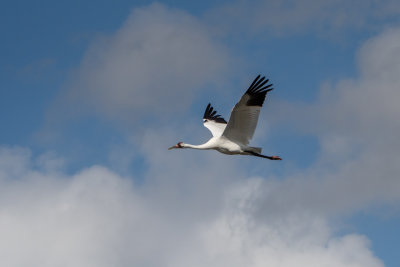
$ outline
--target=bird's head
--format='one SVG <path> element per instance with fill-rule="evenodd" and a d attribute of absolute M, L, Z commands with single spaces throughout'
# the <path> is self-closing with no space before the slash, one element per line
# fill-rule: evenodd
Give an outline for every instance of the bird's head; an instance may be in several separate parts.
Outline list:
<path fill-rule="evenodd" d="M 176 145 L 172 146 L 169 148 L 167 149 L 169 150 L 179 148 L 184 148 L 183 144 L 184 146 L 184 143 L 182 142 L 178 142 Z"/>

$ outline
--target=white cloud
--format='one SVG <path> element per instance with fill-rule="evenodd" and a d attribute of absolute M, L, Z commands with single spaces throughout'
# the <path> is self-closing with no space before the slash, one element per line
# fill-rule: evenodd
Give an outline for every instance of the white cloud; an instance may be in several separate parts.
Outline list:
<path fill-rule="evenodd" d="M 356 235 L 347 235 L 343 237 L 333 237 L 325 220 L 314 215 L 289 213 L 276 217 L 276 213 L 266 214 L 262 219 L 252 216 L 251 212 L 258 203 L 252 198 L 252 194 L 265 193 L 260 191 L 259 181 L 252 179 L 246 184 L 242 183 L 228 195 L 224 212 L 214 223 L 212 227 L 208 226 L 204 229 L 207 252 L 216 260 L 218 266 L 224 265 L 237 266 L 383 266 L 367 249 L 370 245 L 364 237 Z"/>
<path fill-rule="evenodd" d="M 340 81 L 334 86 L 322 93 L 318 102 L 310 108 L 311 118 L 313 118 L 312 125 L 308 125 L 319 132 L 323 143 L 331 137 L 341 138 L 348 141 L 347 146 L 352 146 L 352 143 L 361 146 L 360 156 L 375 153 L 376 161 L 387 160 L 389 156 L 396 156 L 395 150 L 399 147 L 396 144 L 397 137 L 400 132 L 400 124 L 398 118 L 400 114 L 400 108 L 396 101 L 400 96 L 398 85 L 400 81 L 398 74 L 400 70 L 399 41 L 399 28 L 388 30 L 366 42 L 359 51 L 358 62 L 360 73 L 359 78 Z"/>
<path fill-rule="evenodd" d="M 357 79 L 351 79 L 338 82 L 335 87 L 324 91 L 319 102 L 314 108 L 323 111 L 320 118 L 322 130 L 337 134 L 350 135 L 369 142 L 375 143 L 384 136 L 392 139 L 400 130 L 400 125 L 397 119 L 400 114 L 400 109 L 396 101 L 400 97 L 400 93 L 397 89 L 400 81 L 398 74 L 400 70 L 400 60 L 399 53 L 400 49 L 399 40 L 399 28 L 388 30 L 377 36 L 367 41 L 359 51 L 358 58 L 358 63 L 360 74 Z"/>
<path fill-rule="evenodd" d="M 400 200 L 400 181 L 398 177 L 400 170 L 399 164 L 400 158 L 398 152 L 400 148 L 398 140 L 400 133 L 400 107 L 397 102 L 400 97 L 400 93 L 398 89 L 400 82 L 399 72 L 400 68 L 399 38 L 400 32 L 399 28 L 394 28 L 385 31 L 365 42 L 359 51 L 357 61 L 359 68 L 359 77 L 352 79 L 342 80 L 333 85 L 322 87 L 319 99 L 313 104 L 284 104 L 287 113 L 280 118 L 283 120 L 287 119 L 304 131 L 318 137 L 321 147 L 318 160 L 309 170 L 299 172 L 289 177 L 283 182 L 272 183 L 277 187 L 273 195 L 264 199 L 267 207 L 270 201 L 279 201 L 284 207 L 310 209 L 319 213 L 328 214 L 349 213 L 367 208 L 371 205 L 393 204 L 397 205 Z M 280 196 L 282 191 L 290 193 Z"/>
<path fill-rule="evenodd" d="M 61 95 L 51 111 L 50 116 L 63 105 L 68 105 L 62 112 L 75 112 L 81 110 L 98 114 L 117 120 L 134 121 L 142 116 L 151 116 L 162 117 L 166 112 L 170 114 L 188 107 L 196 93 L 208 86 L 215 84 L 230 66 L 227 49 L 208 33 L 207 29 L 199 20 L 182 10 L 171 9 L 159 4 L 154 4 L 146 7 L 134 9 L 121 28 L 111 36 L 99 38 L 90 46 L 72 80 Z"/>
<path fill-rule="evenodd" d="M 230 2 L 212 11 L 208 15 L 212 21 L 221 25 L 226 29 L 231 29 L 235 31 L 239 29 L 247 33 L 271 32 L 283 35 L 304 32 L 316 31 L 320 34 L 325 35 L 343 33 L 367 28 L 377 30 L 379 23 L 390 23 L 399 19 L 400 11 L 400 5 L 398 1 L 392 0 L 381 1 L 367 0 L 346 1 L 344 0 L 325 0 L 321 1 L 315 0 L 285 0 L 259 1 L 240 1 Z"/>
<path fill-rule="evenodd" d="M 188 158 L 182 160 L 183 165 L 174 173 L 176 166 L 166 166 L 165 162 L 149 163 L 152 170 L 160 168 L 160 172 L 140 186 L 134 184 L 131 179 L 124 178 L 101 166 L 93 166 L 71 176 L 54 171 L 37 171 L 27 151 L 16 148 L 2 150 L 0 163 L 14 163 L 14 168 L 1 167 L 3 174 L 0 183 L 0 265 L 7 266 L 118 266 L 310 266 L 384 266 L 371 252 L 368 240 L 361 235 L 349 235 L 334 237 L 325 219 L 314 215 L 289 212 L 278 216 L 267 214 L 274 220 L 262 219 L 256 214 L 259 203 L 254 196 L 266 192 L 262 180 L 255 178 L 243 179 L 239 177 L 225 178 L 223 183 L 214 174 L 227 169 L 229 161 L 206 160 L 207 168 L 193 170 L 194 162 Z M 8 179 L 16 173 L 15 168 L 20 168 L 18 179 Z"/>

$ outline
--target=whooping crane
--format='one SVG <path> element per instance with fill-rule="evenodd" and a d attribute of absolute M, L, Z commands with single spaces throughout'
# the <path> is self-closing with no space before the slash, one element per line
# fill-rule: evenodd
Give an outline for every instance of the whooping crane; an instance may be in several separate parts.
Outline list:
<path fill-rule="evenodd" d="M 215 111 L 209 102 L 203 117 L 203 125 L 210 130 L 213 136 L 208 142 L 200 145 L 193 145 L 180 142 L 176 145 L 168 149 L 186 148 L 199 149 L 204 150 L 213 149 L 225 154 L 233 155 L 237 154 L 244 155 L 250 155 L 265 158 L 272 160 L 281 160 L 280 156 L 266 156 L 261 154 L 261 148 L 248 146 L 249 142 L 253 136 L 257 125 L 259 114 L 267 93 L 273 89 L 271 83 L 268 84 L 269 79 L 261 78 L 259 74 L 233 109 L 228 123 Z"/>

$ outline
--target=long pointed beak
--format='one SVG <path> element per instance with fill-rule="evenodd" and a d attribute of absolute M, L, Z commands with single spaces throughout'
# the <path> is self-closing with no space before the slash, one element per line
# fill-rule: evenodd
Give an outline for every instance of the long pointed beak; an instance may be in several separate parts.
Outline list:
<path fill-rule="evenodd" d="M 172 146 L 169 148 L 167 149 L 169 150 L 177 148 L 177 146 L 175 145 L 173 146 Z"/>

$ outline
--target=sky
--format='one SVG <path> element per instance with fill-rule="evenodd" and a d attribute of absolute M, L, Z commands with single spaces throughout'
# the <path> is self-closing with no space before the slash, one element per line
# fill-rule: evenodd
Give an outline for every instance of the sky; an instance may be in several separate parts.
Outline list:
<path fill-rule="evenodd" d="M 399 267 L 400 208 L 399 104 L 400 64 L 400 2 L 392 0 L 214 1 L 6 1 L 0 7 L 0 237 L 0 266 L 175 266 L 276 266 L 283 267 L 300 266 Z M 263 107 L 252 145 L 263 148 L 263 154 L 283 157 L 281 162 L 246 156 L 227 156 L 214 151 L 166 150 L 179 141 L 194 144 L 202 143 L 212 136 L 201 124 L 203 112 L 209 101 L 227 121 L 231 109 L 258 74 L 266 75 L 274 85 Z"/>

